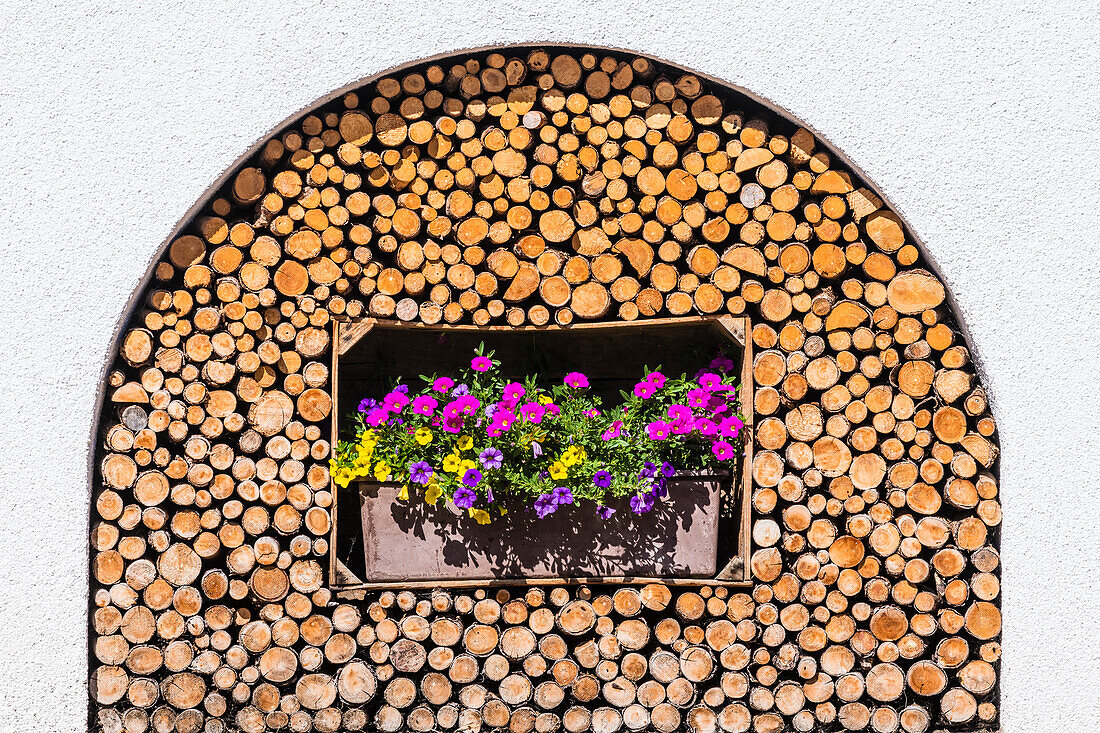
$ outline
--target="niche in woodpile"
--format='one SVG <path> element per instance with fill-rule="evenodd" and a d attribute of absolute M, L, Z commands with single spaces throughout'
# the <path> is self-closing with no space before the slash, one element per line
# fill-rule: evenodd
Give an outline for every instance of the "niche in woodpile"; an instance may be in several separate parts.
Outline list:
<path fill-rule="evenodd" d="M 454 510 L 395 500 L 401 487 L 362 481 L 335 488 L 332 579 L 340 588 L 396 587 L 529 582 L 675 582 L 734 585 L 744 582 L 748 556 L 746 462 L 737 460 L 732 470 L 696 477 L 698 467 L 680 466 L 674 489 L 644 520 L 625 510 L 603 520 L 578 508 L 539 520 L 522 505 L 488 525 L 480 525 Z M 503 377 L 519 381 L 536 374 L 541 384 L 557 384 L 571 371 L 583 372 L 605 408 L 617 405 L 647 371 L 659 368 L 665 375 L 696 374 L 720 354 L 732 359 L 743 391 L 751 393 L 751 357 L 745 345 L 749 319 L 726 316 L 580 324 L 562 328 L 484 328 L 473 326 L 410 325 L 395 321 L 364 319 L 334 322 L 334 397 L 333 444 L 354 434 L 351 418 L 363 397 L 379 398 L 398 382 L 420 389 L 420 374 L 453 375 L 467 367 L 477 348 L 493 353 Z M 740 411 L 749 425 L 751 405 L 742 404 Z"/>

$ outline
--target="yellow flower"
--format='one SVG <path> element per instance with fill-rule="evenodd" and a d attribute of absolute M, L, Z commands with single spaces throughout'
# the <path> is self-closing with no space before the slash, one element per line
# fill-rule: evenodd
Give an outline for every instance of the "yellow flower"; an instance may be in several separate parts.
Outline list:
<path fill-rule="evenodd" d="M 560 461 L 556 461 L 550 466 L 549 471 L 551 478 L 556 480 L 563 479 L 567 476 L 567 467 Z"/>
<path fill-rule="evenodd" d="M 379 461 L 374 468 L 374 476 L 379 481 L 385 481 L 390 475 L 391 469 L 385 461 Z"/>
<path fill-rule="evenodd" d="M 552 398 L 547 395 L 540 395 L 538 398 L 538 402 L 543 405 L 552 403 Z"/>
<path fill-rule="evenodd" d="M 438 483 L 431 483 L 429 486 L 424 495 L 425 502 L 433 506 L 435 506 L 439 498 L 442 496 L 443 492 Z"/>
<path fill-rule="evenodd" d="M 581 447 L 576 447 L 577 462 L 580 463 L 585 461 L 587 457 L 587 453 L 585 449 Z"/>
<path fill-rule="evenodd" d="M 462 459 L 459 464 L 459 473 L 464 475 L 467 470 L 478 467 L 475 461 L 468 459 Z"/>
<path fill-rule="evenodd" d="M 352 472 L 346 468 L 342 467 L 337 469 L 333 475 L 334 481 L 340 486 L 346 488 L 354 476 Z"/>
<path fill-rule="evenodd" d="M 409 488 L 408 484 L 402 485 L 402 487 L 397 497 L 398 500 L 405 501 L 409 500 Z"/>
<path fill-rule="evenodd" d="M 487 524 L 491 522 L 491 516 L 485 511 L 480 509 L 470 508 L 469 511 L 469 515 L 473 518 L 480 524 Z"/>
<path fill-rule="evenodd" d="M 574 446 L 570 446 L 562 455 L 560 461 L 567 466 L 573 466 L 580 462 L 577 448 Z"/>
<path fill-rule="evenodd" d="M 366 429 L 360 436 L 360 441 L 364 444 L 368 442 L 376 442 L 376 432 L 372 429 Z"/>
<path fill-rule="evenodd" d="M 423 446 L 432 442 L 433 438 L 431 430 L 425 427 L 421 427 L 416 430 L 414 437 L 417 443 Z"/>
<path fill-rule="evenodd" d="M 463 451 L 469 450 L 473 445 L 473 441 L 472 437 L 464 435 L 459 438 L 457 442 L 458 450 Z"/>
<path fill-rule="evenodd" d="M 364 477 L 370 475 L 370 468 L 369 463 L 363 464 L 358 464 L 358 462 L 355 466 L 353 471 L 351 472 L 353 477 Z"/>
<path fill-rule="evenodd" d="M 456 473 L 459 468 L 461 459 L 457 454 L 451 453 L 444 458 L 442 466 L 444 471 L 451 473 Z"/>
<path fill-rule="evenodd" d="M 372 458 L 376 443 L 372 442 L 369 444 L 362 444 L 357 449 L 355 462 L 356 464 L 369 463 Z"/>

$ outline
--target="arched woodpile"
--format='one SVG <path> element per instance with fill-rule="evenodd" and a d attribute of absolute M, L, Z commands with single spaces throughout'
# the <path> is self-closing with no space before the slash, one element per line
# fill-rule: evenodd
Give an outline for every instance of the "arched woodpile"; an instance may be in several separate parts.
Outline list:
<path fill-rule="evenodd" d="M 103 731 L 430 730 L 588 731 L 975 730 L 998 725 L 999 523 L 996 426 L 944 287 L 900 218 L 824 143 L 786 116 L 727 86 L 643 56 L 594 48 L 505 48 L 457 55 L 400 69 L 324 102 L 276 132 L 236 168 L 167 246 L 119 339 L 102 406 L 91 525 L 91 724 Z M 331 318 L 370 316 L 411 322 L 525 326 L 697 315 L 749 315 L 753 350 L 752 585 L 743 589 L 630 584 L 367 592 L 342 599 L 328 586 Z"/>

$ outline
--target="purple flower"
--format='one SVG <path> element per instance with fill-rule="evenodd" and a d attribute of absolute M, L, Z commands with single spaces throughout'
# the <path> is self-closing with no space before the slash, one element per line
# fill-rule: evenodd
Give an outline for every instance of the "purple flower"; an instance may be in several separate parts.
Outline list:
<path fill-rule="evenodd" d="M 492 361 L 488 357 L 482 356 L 476 356 L 471 362 L 471 368 L 476 371 L 481 372 L 488 371 L 492 366 Z"/>
<path fill-rule="evenodd" d="M 633 512 L 637 514 L 643 514 L 649 512 L 654 507 L 654 497 L 647 493 L 646 494 L 636 495 L 630 499 L 630 506 Z"/>
<path fill-rule="evenodd" d="M 488 503 L 494 503 L 495 499 L 491 488 L 486 487 L 486 498 Z"/>
<path fill-rule="evenodd" d="M 536 441 L 532 441 L 531 445 L 533 454 L 534 457 L 538 457 L 544 454 L 541 445 Z"/>
<path fill-rule="evenodd" d="M 601 505 L 597 507 L 597 512 L 601 518 L 606 519 L 610 518 L 610 516 L 616 513 L 615 509 Z"/>
<path fill-rule="evenodd" d="M 654 499 L 666 497 L 668 493 L 667 488 L 667 480 L 664 478 L 659 478 L 652 486 L 649 493 Z"/>
<path fill-rule="evenodd" d="M 424 394 L 413 399 L 412 404 L 412 411 L 417 414 L 424 415 L 429 415 L 435 410 L 438 405 L 438 400 Z"/>
<path fill-rule="evenodd" d="M 377 407 L 379 403 L 375 400 L 370 398 L 365 398 L 359 403 L 358 412 L 363 413 L 369 413 L 369 411 Z"/>
<path fill-rule="evenodd" d="M 709 366 L 714 369 L 724 372 L 728 371 L 734 367 L 734 361 L 723 355 L 719 355 L 713 359 Z"/>
<path fill-rule="evenodd" d="M 467 487 L 475 487 L 482 480 L 482 473 L 474 467 L 466 471 L 463 476 L 462 481 Z"/>
<path fill-rule="evenodd" d="M 663 387 L 666 381 L 666 376 L 659 372 L 655 371 L 646 375 L 645 380 L 652 383 L 657 389 Z"/>
<path fill-rule="evenodd" d="M 705 406 L 708 402 L 711 394 L 708 390 L 701 388 L 697 388 L 689 391 L 687 397 L 688 406 L 692 408 L 700 408 Z"/>
<path fill-rule="evenodd" d="M 409 465 L 410 480 L 415 483 L 426 485 L 433 474 L 433 469 L 426 461 L 417 461 Z"/>
<path fill-rule="evenodd" d="M 492 469 L 499 468 L 502 464 L 502 453 L 497 449 L 490 447 L 482 451 L 479 455 L 479 460 L 485 469 Z"/>
<path fill-rule="evenodd" d="M 622 422 L 621 420 L 616 420 L 601 436 L 602 440 L 607 441 L 617 437 L 621 434 Z"/>
<path fill-rule="evenodd" d="M 453 494 L 452 499 L 453 503 L 459 508 L 468 509 L 472 507 L 476 501 L 477 496 L 475 492 L 468 488 L 464 487 L 459 487 Z"/>
<path fill-rule="evenodd" d="M 567 386 L 577 389 L 584 389 L 590 386 L 588 378 L 583 373 L 577 372 L 571 372 L 565 376 L 564 381 Z"/>
<path fill-rule="evenodd" d="M 642 381 L 635 385 L 633 392 L 634 395 L 643 399 L 647 399 L 653 395 L 657 389 L 653 383 L 649 381 Z"/>
<path fill-rule="evenodd" d="M 409 402 L 407 395 L 401 392 L 394 390 L 389 393 L 384 397 L 383 404 L 386 409 L 392 412 L 400 412 Z"/>
<path fill-rule="evenodd" d="M 606 488 L 610 486 L 612 477 L 608 471 L 604 470 L 598 470 L 593 476 L 592 480 L 594 485 L 600 488 Z"/>
<path fill-rule="evenodd" d="M 393 391 L 403 394 L 408 395 L 409 389 L 408 385 L 398 385 L 393 388 Z"/>
<path fill-rule="evenodd" d="M 672 477 L 675 473 L 675 469 L 673 465 L 667 461 L 663 462 L 660 470 L 662 475 L 666 477 Z"/>
<path fill-rule="evenodd" d="M 434 380 L 431 388 L 435 391 L 445 393 L 454 385 L 454 381 L 450 378 L 446 377 L 439 377 Z"/>
<path fill-rule="evenodd" d="M 728 460 L 734 456 L 734 450 L 732 445 L 728 442 L 724 440 L 718 440 L 712 446 L 712 453 L 720 460 Z"/>
<path fill-rule="evenodd" d="M 501 403 L 492 403 L 487 405 L 484 411 L 486 417 L 492 419 L 496 412 L 502 405 Z"/>
<path fill-rule="evenodd" d="M 639 478 L 650 478 L 654 476 L 656 472 L 656 466 L 652 462 L 646 461 L 643 466 L 639 474 Z"/>
<path fill-rule="evenodd" d="M 731 415 L 720 422 L 719 427 L 719 431 L 723 437 L 736 437 L 741 427 L 743 427 L 743 422 L 737 417 Z"/>
<path fill-rule="evenodd" d="M 574 498 L 569 488 L 559 486 L 554 489 L 551 494 L 551 497 L 555 504 L 571 504 L 574 502 Z"/>
<path fill-rule="evenodd" d="M 661 421 L 653 421 L 646 426 L 647 433 L 649 438 L 653 440 L 663 440 L 669 437 L 671 431 L 671 427 L 667 422 Z"/>
<path fill-rule="evenodd" d="M 538 518 L 541 519 L 556 511 L 557 505 L 553 500 L 550 495 L 545 493 L 540 495 L 538 499 L 534 503 L 534 507 L 536 511 Z"/>
<path fill-rule="evenodd" d="M 526 394 L 526 391 L 522 384 L 511 382 L 503 389 L 503 399 L 513 404 L 517 404 L 520 399 Z"/>
<path fill-rule="evenodd" d="M 468 395 L 470 390 L 468 385 L 464 384 L 459 384 L 452 390 L 451 394 L 456 397 L 466 395 Z"/>

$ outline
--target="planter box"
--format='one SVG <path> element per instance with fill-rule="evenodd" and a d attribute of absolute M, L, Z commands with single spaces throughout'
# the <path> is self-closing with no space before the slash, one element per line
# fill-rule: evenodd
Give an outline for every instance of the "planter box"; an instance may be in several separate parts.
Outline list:
<path fill-rule="evenodd" d="M 452 505 L 431 507 L 415 497 L 407 502 L 395 501 L 401 487 L 391 484 L 359 483 L 366 582 L 525 580 L 546 578 L 577 579 L 649 577 L 712 578 L 717 572 L 718 527 L 722 489 L 731 490 L 729 477 L 706 475 L 684 475 L 668 480 L 669 495 L 644 516 L 630 512 L 628 499 L 615 500 L 616 513 L 606 520 L 599 518 L 591 502 L 581 506 L 567 505 L 540 521 L 528 502 L 507 504 L 510 512 L 483 526 Z"/>

